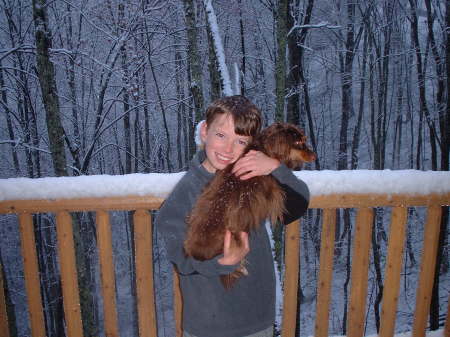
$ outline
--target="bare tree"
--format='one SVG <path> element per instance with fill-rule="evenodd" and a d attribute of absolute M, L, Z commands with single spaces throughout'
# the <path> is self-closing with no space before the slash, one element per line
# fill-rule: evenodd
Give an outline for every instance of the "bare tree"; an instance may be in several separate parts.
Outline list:
<path fill-rule="evenodd" d="M 276 85 L 275 92 L 276 100 L 275 121 L 283 121 L 285 117 L 286 77 L 286 58 L 287 36 L 288 0 L 279 0 L 276 11 L 276 44 L 277 48 L 275 68 L 275 81 Z"/>
<path fill-rule="evenodd" d="M 46 0 L 33 0 L 33 16 L 35 29 L 36 47 L 37 72 L 42 92 L 42 98 L 46 113 L 46 121 L 49 139 L 49 143 L 56 176 L 62 176 L 67 175 L 65 150 L 64 143 L 64 131 L 61 121 L 54 66 L 50 60 L 50 50 L 52 47 L 51 30 L 49 26 L 47 14 L 47 4 Z"/>
<path fill-rule="evenodd" d="M 200 34 L 198 34 L 196 15 L 194 3 L 194 0 L 183 0 L 185 13 L 188 44 L 187 53 L 190 78 L 189 88 L 194 102 L 194 114 L 192 124 L 189 131 L 190 136 L 189 139 L 189 153 L 192 155 L 195 151 L 195 142 L 194 138 L 195 124 L 199 122 L 203 118 L 204 108 L 203 83 L 201 68 L 201 60 L 198 49 L 198 43 Z"/>

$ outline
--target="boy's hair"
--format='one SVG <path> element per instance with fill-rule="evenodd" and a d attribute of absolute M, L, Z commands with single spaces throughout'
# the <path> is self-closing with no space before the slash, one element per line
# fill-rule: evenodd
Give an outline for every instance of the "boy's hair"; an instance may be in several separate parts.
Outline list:
<path fill-rule="evenodd" d="M 260 132 L 262 124 L 261 111 L 249 100 L 245 96 L 236 95 L 234 96 L 227 96 L 216 100 L 209 105 L 206 111 L 206 122 L 209 126 L 219 114 L 230 114 L 233 119 L 235 127 L 235 132 L 237 135 L 248 136 L 254 136 Z"/>

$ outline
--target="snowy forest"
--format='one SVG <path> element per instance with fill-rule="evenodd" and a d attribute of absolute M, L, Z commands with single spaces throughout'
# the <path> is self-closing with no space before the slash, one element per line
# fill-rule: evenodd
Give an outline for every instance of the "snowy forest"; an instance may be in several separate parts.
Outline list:
<path fill-rule="evenodd" d="M 450 123 L 450 0 L 80 0 L 0 0 L 0 178 L 69 176 L 144 173 L 171 173 L 184 171 L 196 149 L 195 128 L 210 102 L 224 95 L 241 94 L 251 99 L 262 111 L 266 126 L 275 121 L 287 121 L 301 126 L 317 156 L 316 162 L 304 166 L 305 170 L 407 169 L 449 171 Z M 54 216 L 37 214 L 34 218 L 43 282 L 47 336 L 61 337 L 65 335 L 55 244 Z M 87 212 L 73 215 L 81 238 L 77 252 L 85 337 L 102 335 L 99 295 L 92 291 L 97 281 L 94 216 Z M 0 264 L 8 275 L 17 275 L 9 280 L 16 306 L 13 315 L 18 323 L 15 336 L 29 336 L 20 271 L 15 271 L 15 259 L 20 258 L 16 219 L 1 215 L 0 220 Z M 317 228 L 321 214 L 314 210 L 308 212 L 302 232 L 302 248 L 309 252 L 302 257 L 301 294 L 305 307 L 299 309 L 299 330 L 302 336 L 311 334 L 309 304 L 314 301 L 314 290 L 306 287 L 316 277 L 320 234 Z M 443 327 L 450 284 L 448 237 L 448 211 L 447 207 L 443 213 L 430 323 L 431 330 Z M 384 220 L 390 213 L 380 208 L 376 215 L 374 262 L 370 308 L 371 321 L 366 331 L 373 334 L 378 329 L 377 314 L 382 295 L 378 268 L 386 243 Z M 114 215 L 118 268 L 128 285 L 133 281 L 130 235 L 133 218 L 124 211 Z M 424 209 L 411 208 L 404 279 L 404 289 L 415 282 L 419 256 L 413 241 L 423 232 Z M 340 231 L 336 235 L 343 289 L 347 289 L 349 236 L 354 218 L 353 210 L 343 210 L 339 215 Z M 159 304 L 171 290 L 169 268 L 157 253 L 156 265 L 161 271 Z M 137 335 L 132 306 L 123 304 L 121 330 L 124 336 Z M 341 309 L 347 303 L 337 303 L 330 328 L 334 334 L 345 334 L 345 313 Z M 162 315 L 158 317 L 160 336 L 172 337 L 170 319 Z M 399 331 L 412 320 L 406 292 Z M 170 312 L 168 303 L 160 304 L 159 312 Z M 344 302 L 347 293 L 336 295 Z M 125 291 L 132 298 L 132 288 Z"/>

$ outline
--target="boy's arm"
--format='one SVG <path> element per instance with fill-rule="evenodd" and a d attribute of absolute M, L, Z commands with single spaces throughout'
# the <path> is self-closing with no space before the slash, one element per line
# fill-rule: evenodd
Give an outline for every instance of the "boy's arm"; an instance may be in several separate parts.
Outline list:
<path fill-rule="evenodd" d="M 298 179 L 288 167 L 277 160 L 268 156 L 261 152 L 257 151 L 250 151 L 234 165 L 233 172 L 242 179 L 248 179 L 255 176 L 270 174 L 277 179 L 286 196 L 285 205 L 286 210 L 283 216 L 283 223 L 287 224 L 301 217 L 306 211 L 308 207 L 310 194 L 307 186 L 302 180 Z"/>
<path fill-rule="evenodd" d="M 296 177 L 292 171 L 288 167 L 282 164 L 272 172 L 272 176 L 276 178 L 284 192 L 286 197 L 285 202 L 285 211 L 283 215 L 283 223 L 288 224 L 304 215 L 308 207 L 310 196 L 309 189 L 304 181 Z"/>
<path fill-rule="evenodd" d="M 190 206 L 183 203 L 176 203 L 170 195 L 159 211 L 155 221 L 155 225 L 156 229 L 163 239 L 169 261 L 176 265 L 178 272 L 183 275 L 194 274 L 200 274 L 209 277 L 228 274 L 234 271 L 240 264 L 225 265 L 218 262 L 224 256 L 220 255 L 210 260 L 202 261 L 197 260 L 191 257 L 187 257 L 184 252 L 183 247 L 186 226 L 185 221 L 187 212 L 186 209 Z"/>

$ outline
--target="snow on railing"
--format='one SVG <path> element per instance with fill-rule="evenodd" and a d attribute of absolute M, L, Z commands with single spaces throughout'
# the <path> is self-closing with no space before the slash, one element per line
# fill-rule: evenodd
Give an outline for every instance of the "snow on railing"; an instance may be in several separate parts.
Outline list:
<path fill-rule="evenodd" d="M 13 200 L 52 199 L 93 198 L 102 197 L 115 197 L 133 195 L 138 196 L 151 195 L 157 197 L 166 197 L 184 174 L 184 172 L 165 174 L 160 173 L 116 175 L 100 175 L 69 177 L 27 178 L 20 178 L 0 179 L 0 201 Z M 306 182 L 310 190 L 312 196 L 336 194 L 383 194 L 387 195 L 398 194 L 423 195 L 437 193 L 450 193 L 450 172 L 446 171 L 392 170 L 349 170 L 337 171 L 325 170 L 323 171 L 300 171 L 294 172 L 298 177 Z"/>

